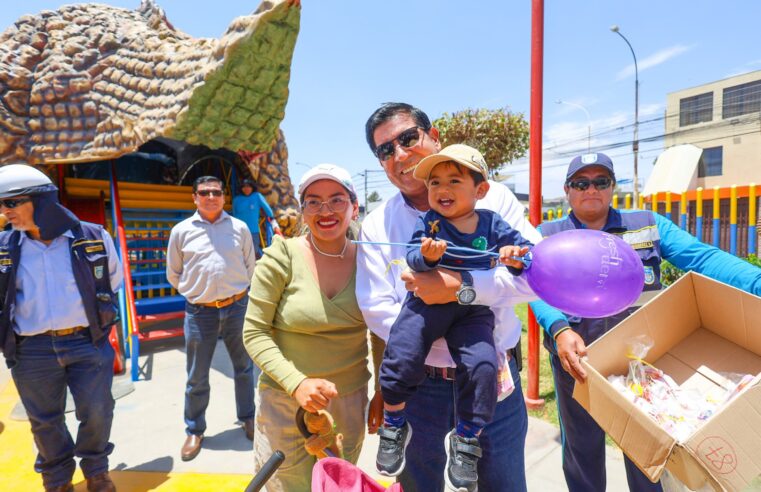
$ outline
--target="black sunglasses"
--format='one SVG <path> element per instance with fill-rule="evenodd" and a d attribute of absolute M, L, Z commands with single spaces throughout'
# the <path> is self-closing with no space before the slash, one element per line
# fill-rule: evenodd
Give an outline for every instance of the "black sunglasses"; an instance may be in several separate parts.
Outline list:
<path fill-rule="evenodd" d="M 397 143 L 405 148 L 409 148 L 413 147 L 419 143 L 421 139 L 420 132 L 421 128 L 417 126 L 414 126 L 402 132 L 393 139 L 377 146 L 374 152 L 377 158 L 381 161 L 386 161 L 394 155 Z"/>
<path fill-rule="evenodd" d="M 210 195 L 216 197 L 220 197 L 224 194 L 222 190 L 213 189 L 211 190 L 197 190 L 196 194 L 203 197 L 206 197 Z"/>
<path fill-rule="evenodd" d="M 31 201 L 31 198 L 25 197 L 26 198 L 10 199 L 0 200 L 0 207 L 4 207 L 6 208 L 13 209 L 20 205 Z"/>
<path fill-rule="evenodd" d="M 596 190 L 603 190 L 608 188 L 612 185 L 613 181 L 610 177 L 598 177 L 593 179 L 583 178 L 578 179 L 574 180 L 568 180 L 566 184 L 570 187 L 576 190 L 580 191 L 584 191 L 588 189 L 593 184 Z"/>

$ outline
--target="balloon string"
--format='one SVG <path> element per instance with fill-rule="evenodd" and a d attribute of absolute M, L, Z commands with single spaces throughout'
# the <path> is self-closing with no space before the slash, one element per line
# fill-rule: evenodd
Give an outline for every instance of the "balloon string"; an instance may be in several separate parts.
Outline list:
<path fill-rule="evenodd" d="M 351 242 L 355 244 L 374 245 L 380 245 L 401 246 L 405 247 L 416 246 L 420 246 L 416 243 L 383 242 L 379 242 L 363 241 L 354 240 Z M 453 246 L 447 245 L 447 250 L 470 252 L 480 254 L 485 254 L 490 256 L 499 257 L 499 254 L 494 252 L 479 250 L 471 248 L 459 246 Z"/>
<path fill-rule="evenodd" d="M 483 254 L 499 258 L 499 253 L 481 250 L 460 246 L 453 246 L 447 245 L 447 250 L 469 252 L 479 254 Z M 400 246 L 404 247 L 417 246 L 416 243 L 385 242 L 362 241 L 356 240 L 352 240 L 352 243 L 364 245 L 379 245 Z M 526 265 L 530 265 L 531 259 L 530 257 L 524 258 L 514 256 L 511 258 L 522 262 Z"/>

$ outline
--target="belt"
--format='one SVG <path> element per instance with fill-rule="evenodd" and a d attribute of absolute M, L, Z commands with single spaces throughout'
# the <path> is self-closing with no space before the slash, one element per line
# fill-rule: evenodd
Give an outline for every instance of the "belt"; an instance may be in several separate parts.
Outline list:
<path fill-rule="evenodd" d="M 245 289 L 244 291 L 227 298 L 207 303 L 198 303 L 198 305 L 206 307 L 211 307 L 219 309 L 230 305 L 235 302 L 241 299 L 248 293 Z"/>
<path fill-rule="evenodd" d="M 455 381 L 455 367 L 437 367 L 426 365 L 425 364 L 424 369 L 427 376 L 432 379 L 441 379 L 449 381 Z"/>
<path fill-rule="evenodd" d="M 49 330 L 39 334 L 40 335 L 44 335 L 56 337 L 66 336 L 88 329 L 88 326 L 76 326 L 78 327 L 67 328 L 55 330 Z"/>
<path fill-rule="evenodd" d="M 437 367 L 428 365 L 424 365 L 424 370 L 427 377 L 433 379 L 441 379 L 449 381 L 455 381 L 455 367 Z M 507 350 L 507 355 L 511 358 L 515 360 L 519 371 L 522 370 L 520 346 L 520 342 L 514 347 Z"/>

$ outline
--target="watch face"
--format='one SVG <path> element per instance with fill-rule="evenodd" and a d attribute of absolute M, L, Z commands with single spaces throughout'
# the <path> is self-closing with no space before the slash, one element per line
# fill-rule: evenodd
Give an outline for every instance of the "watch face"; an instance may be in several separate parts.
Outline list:
<path fill-rule="evenodd" d="M 476 294 L 475 289 L 468 287 L 466 287 L 461 289 L 458 293 L 458 300 L 460 304 L 471 304 L 475 300 Z"/>

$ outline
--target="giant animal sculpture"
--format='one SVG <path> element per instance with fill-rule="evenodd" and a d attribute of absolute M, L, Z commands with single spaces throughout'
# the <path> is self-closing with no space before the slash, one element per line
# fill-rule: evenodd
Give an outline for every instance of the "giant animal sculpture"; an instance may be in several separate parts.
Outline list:
<path fill-rule="evenodd" d="M 217 148 L 225 148 L 256 158 L 244 159 L 252 177 L 257 178 L 285 233 L 293 233 L 298 221 L 298 209 L 288 174 L 286 146 L 279 128 L 287 99 L 291 60 L 299 27 L 300 9 L 297 0 L 264 1 L 253 14 L 235 19 L 220 39 L 193 38 L 173 27 L 153 0 L 144 0 L 136 11 L 95 4 L 68 5 L 56 10 L 22 17 L 0 36 L 0 164 L 21 161 L 33 164 L 73 163 L 111 159 L 136 150 L 143 143 L 161 136 Z"/>

